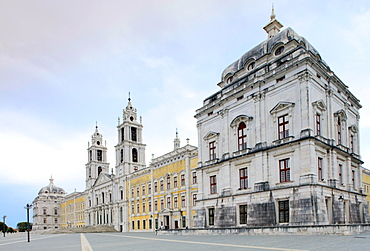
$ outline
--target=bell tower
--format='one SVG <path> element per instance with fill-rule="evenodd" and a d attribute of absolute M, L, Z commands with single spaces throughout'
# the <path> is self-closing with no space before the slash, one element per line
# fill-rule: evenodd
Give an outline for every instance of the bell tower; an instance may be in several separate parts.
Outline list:
<path fill-rule="evenodd" d="M 92 143 L 88 142 L 88 161 L 86 165 L 86 188 L 90 188 L 94 183 L 98 177 L 100 173 L 109 173 L 109 163 L 107 163 L 107 153 L 106 142 L 103 146 L 103 135 L 99 133 L 97 124 L 95 131 L 91 138 L 91 142 Z"/>
<path fill-rule="evenodd" d="M 143 128 L 141 116 L 139 122 L 137 119 L 137 109 L 133 107 L 131 102 L 131 98 L 129 97 L 127 106 L 123 111 L 123 119 L 122 124 L 119 117 L 118 120 L 118 124 L 117 128 L 118 132 L 118 143 L 115 147 L 116 151 L 116 169 L 115 171 L 116 175 L 123 175 L 134 172 L 140 169 L 145 168 L 145 147 L 146 145 L 142 143 L 143 141 L 142 132 Z"/>

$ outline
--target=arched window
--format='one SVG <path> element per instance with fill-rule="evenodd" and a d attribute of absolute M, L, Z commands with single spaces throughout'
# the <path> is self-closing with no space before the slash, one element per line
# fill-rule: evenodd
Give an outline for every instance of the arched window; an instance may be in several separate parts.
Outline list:
<path fill-rule="evenodd" d="M 238 127 L 238 151 L 243 150 L 247 148 L 246 137 L 246 124 L 243 122 L 241 122 Z"/>
<path fill-rule="evenodd" d="M 123 149 L 121 149 L 120 152 L 120 161 L 122 164 L 123 160 Z"/>
<path fill-rule="evenodd" d="M 138 162 L 138 153 L 136 148 L 133 148 L 132 151 L 132 161 L 134 162 Z"/>
<path fill-rule="evenodd" d="M 100 165 L 98 168 L 98 176 L 102 171 L 102 169 Z"/>

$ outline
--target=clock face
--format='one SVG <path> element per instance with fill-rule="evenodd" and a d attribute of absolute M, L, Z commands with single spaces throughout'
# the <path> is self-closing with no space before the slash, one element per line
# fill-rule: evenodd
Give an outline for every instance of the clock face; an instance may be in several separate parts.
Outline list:
<path fill-rule="evenodd" d="M 100 145 L 100 141 L 95 142 L 98 144 L 96 145 Z"/>

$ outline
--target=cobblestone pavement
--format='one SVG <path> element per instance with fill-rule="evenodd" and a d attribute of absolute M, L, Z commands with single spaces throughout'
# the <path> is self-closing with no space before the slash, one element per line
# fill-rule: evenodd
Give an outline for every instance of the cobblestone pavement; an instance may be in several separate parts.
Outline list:
<path fill-rule="evenodd" d="M 331 235 L 319 236 L 288 235 L 282 236 L 256 236 L 234 235 L 204 235 L 182 236 L 157 236 L 153 233 L 91 233 L 84 234 L 93 251 L 113 250 L 169 250 L 173 251 L 222 250 L 234 251 L 239 250 L 278 250 L 283 251 L 294 250 L 298 251 L 307 250 L 324 250 L 347 251 L 351 250 L 362 251 L 370 251 L 370 234 L 366 234 L 351 236 L 335 236 Z M 0 250 L 14 251 L 12 250 L 42 251 L 52 250 L 81 251 L 81 234 L 63 234 L 43 235 L 31 234 L 31 243 L 27 243 L 27 235 L 9 235 L 0 238 Z"/>

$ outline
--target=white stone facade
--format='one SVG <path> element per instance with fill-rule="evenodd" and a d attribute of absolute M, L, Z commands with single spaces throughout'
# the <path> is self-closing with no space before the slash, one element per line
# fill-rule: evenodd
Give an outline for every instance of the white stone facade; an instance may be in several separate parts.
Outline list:
<path fill-rule="evenodd" d="M 361 188 L 361 162 L 358 136 L 360 103 L 343 82 L 334 74 L 307 40 L 300 36 L 292 29 L 288 28 L 280 32 L 281 25 L 272 14 L 271 21 L 265 28 L 269 38 L 246 53 L 238 60 L 224 70 L 220 84 L 221 90 L 204 100 L 203 106 L 196 111 L 198 133 L 199 161 L 198 173 L 199 187 L 195 227 L 220 227 L 333 224 L 338 223 L 362 223 L 367 221 L 366 200 Z"/>
<path fill-rule="evenodd" d="M 38 195 L 34 200 L 32 204 L 33 208 L 33 223 L 32 230 L 35 231 L 59 228 L 61 224 L 60 219 L 60 203 L 63 202 L 66 193 L 64 189 L 54 185 L 54 181 L 51 177 L 49 186 L 44 187 L 39 191 Z"/>

